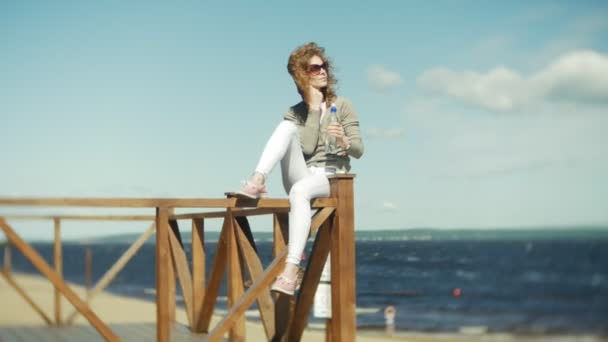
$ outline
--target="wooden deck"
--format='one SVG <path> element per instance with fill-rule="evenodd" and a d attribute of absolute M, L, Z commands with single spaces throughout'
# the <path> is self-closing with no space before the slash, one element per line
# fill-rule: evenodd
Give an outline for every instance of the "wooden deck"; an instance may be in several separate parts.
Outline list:
<path fill-rule="evenodd" d="M 91 325 L 77 325 L 73 326 L 54 327 L 52 326 L 0 326 L 0 342 L 45 342 L 58 341 L 62 342 L 81 341 L 104 341 L 103 337 Z M 109 328 L 120 337 L 122 342 L 135 341 L 155 341 L 157 337 L 156 326 L 154 323 L 132 323 L 128 324 L 110 324 Z M 206 334 L 194 334 L 184 325 L 176 323 L 172 327 L 170 333 L 170 341 L 200 341 L 205 339 Z"/>

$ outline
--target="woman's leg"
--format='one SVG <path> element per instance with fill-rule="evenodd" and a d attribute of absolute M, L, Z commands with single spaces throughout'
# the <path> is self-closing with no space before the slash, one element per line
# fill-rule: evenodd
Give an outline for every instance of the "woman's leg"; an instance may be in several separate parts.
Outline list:
<path fill-rule="evenodd" d="M 255 171 L 266 179 L 276 164 L 280 161 L 282 166 L 285 186 L 285 170 L 287 166 L 287 172 L 288 182 L 294 183 L 298 180 L 309 174 L 303 155 L 300 144 L 296 126 L 293 122 L 285 120 L 278 124 L 266 144 Z M 285 191 L 289 192 L 287 187 Z"/>
<path fill-rule="evenodd" d="M 296 182 L 291 188 L 289 195 L 290 206 L 289 219 L 289 237 L 287 263 L 299 265 L 310 231 L 311 218 L 312 214 L 310 204 L 311 200 L 318 197 L 328 197 L 330 193 L 330 187 L 329 182 L 326 176 L 321 174 L 311 174 Z"/>
<path fill-rule="evenodd" d="M 296 125 L 292 122 L 288 121 L 282 121 L 275 129 L 266 144 L 264 148 L 254 172 L 247 183 L 246 182 L 238 193 L 251 198 L 258 198 L 263 197 L 266 193 L 265 181 L 277 163 L 282 160 L 287 159 L 288 161 L 290 178 L 294 181 L 307 175 L 309 171 L 306 166 L 301 149 Z"/>

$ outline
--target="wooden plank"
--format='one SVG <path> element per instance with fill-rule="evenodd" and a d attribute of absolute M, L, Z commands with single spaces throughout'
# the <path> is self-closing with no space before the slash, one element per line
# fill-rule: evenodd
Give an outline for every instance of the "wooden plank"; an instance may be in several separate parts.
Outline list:
<path fill-rule="evenodd" d="M 293 315 L 293 320 L 290 325 L 288 341 L 299 341 L 307 324 L 310 309 L 313 303 L 315 293 L 318 286 L 323 269 L 329 253 L 331 242 L 331 227 L 330 223 L 326 221 L 318 232 L 315 240 L 311 254 L 303 279 Z"/>
<path fill-rule="evenodd" d="M 202 310 L 196 325 L 194 331 L 198 333 L 204 332 L 208 332 L 209 326 L 214 309 L 224 273 L 226 268 L 227 258 L 227 222 L 225 219 L 224 222 L 217 245 L 215 254 L 210 274 L 210 278 L 209 281 L 204 299 Z"/>
<path fill-rule="evenodd" d="M 42 329 L 38 327 L 33 326 L 31 327 L 21 327 L 20 329 L 22 333 L 19 335 L 23 336 L 27 336 L 27 341 L 38 342 L 67 342 L 59 336 L 58 336 L 57 332 L 60 328 L 53 329 L 47 328 Z"/>
<path fill-rule="evenodd" d="M 32 340 L 23 327 L 19 327 L 21 328 L 14 328 L 13 330 L 13 334 L 16 336 L 17 340 L 24 342 L 28 342 L 32 341 Z"/>
<path fill-rule="evenodd" d="M 2 271 L 0 273 L 10 286 L 30 305 L 42 318 L 49 325 L 53 324 L 53 322 L 44 312 L 33 300 L 25 291 L 14 279 L 9 273 Z"/>
<path fill-rule="evenodd" d="M 63 221 L 134 221 L 153 221 L 155 218 L 155 216 L 149 215 L 3 215 L 4 219 L 15 220 L 54 220 L 56 217 Z"/>
<path fill-rule="evenodd" d="M 288 199 L 262 199 L 258 200 L 230 198 L 228 199 L 189 199 L 167 198 L 148 199 L 142 198 L 32 198 L 20 198 L 0 197 L 0 205 L 21 206 L 47 206 L 78 207 L 147 208 L 165 207 L 180 208 L 233 208 L 240 207 L 275 208 L 277 209 L 290 207 Z M 337 203 L 333 198 L 319 198 L 312 201 L 312 208 L 331 207 L 335 207 Z"/>
<path fill-rule="evenodd" d="M 87 297 L 87 303 L 89 303 L 108 286 L 117 275 L 126 265 L 145 243 L 155 232 L 155 222 L 144 232 L 138 238 L 117 260 L 104 274 L 89 293 Z M 67 323 L 72 324 L 78 314 L 78 311 L 74 311 L 68 316 Z"/>
<path fill-rule="evenodd" d="M 169 268 L 170 262 L 169 239 L 168 214 L 168 208 L 164 207 L 160 207 L 156 209 L 156 244 L 155 248 L 156 260 L 156 280 L 157 322 L 157 335 L 156 340 L 160 342 L 169 342 L 170 335 L 169 290 Z"/>
<path fill-rule="evenodd" d="M 353 176 L 330 179 L 331 193 L 339 200 L 331 232 L 331 278 L 332 316 L 331 327 L 332 341 L 354 341 L 356 329 L 356 297 L 355 254 L 354 213 Z"/>
<path fill-rule="evenodd" d="M 23 206 L 48 206 L 101 207 L 109 207 L 121 208 L 125 207 L 136 208 L 154 208 L 158 207 L 191 208 L 226 208 L 234 205 L 235 201 L 224 199 L 192 199 L 160 198 L 153 199 L 145 198 L 0 198 L 0 205 Z"/>
<path fill-rule="evenodd" d="M 203 305 L 205 295 L 206 279 L 205 281 L 206 265 L 206 258 L 204 238 L 204 219 L 192 219 L 192 237 L 191 241 L 192 245 L 192 315 L 193 320 L 190 326 L 193 331 L 199 319 Z"/>
<path fill-rule="evenodd" d="M 17 337 L 16 331 L 15 333 L 16 328 L 2 327 L 0 329 L 0 341 L 5 342 L 18 342 L 22 341 Z"/>
<path fill-rule="evenodd" d="M 175 267 L 182 292 L 184 300 L 185 309 L 189 325 L 191 326 L 193 322 L 192 315 L 192 279 L 186 255 L 173 230 L 170 230 L 170 245 Z"/>
<path fill-rule="evenodd" d="M 87 304 L 82 301 L 66 284 L 61 278 L 41 256 L 28 244 L 19 237 L 10 226 L 6 223 L 4 219 L 0 218 L 0 227 L 4 232 L 8 240 L 44 275 L 49 279 L 54 286 L 59 288 L 61 292 L 68 300 L 73 305 L 74 305 L 105 339 L 109 341 L 117 341 L 118 337 L 108 328 L 90 308 Z"/>
<path fill-rule="evenodd" d="M 272 214 L 278 212 L 288 212 L 290 208 L 261 208 L 249 209 L 235 208 L 233 211 L 233 216 L 240 217 L 252 216 L 265 215 Z M 218 211 L 199 213 L 188 213 L 178 214 L 170 216 L 171 219 L 181 220 L 184 219 L 194 219 L 217 218 L 223 218 L 226 214 L 226 210 Z"/>
<path fill-rule="evenodd" d="M 234 224 L 234 218 L 231 214 L 231 209 L 229 209 L 226 217 L 227 225 L 227 292 L 228 306 L 229 308 L 233 307 L 244 293 L 243 284 L 242 272 L 236 234 L 236 228 Z M 236 317 L 229 331 L 229 341 L 244 341 L 246 337 L 245 334 L 245 319 L 242 315 Z"/>
<path fill-rule="evenodd" d="M 75 332 L 82 339 L 78 339 L 78 341 L 103 341 L 103 339 L 97 334 L 95 332 L 90 326 L 86 325 L 77 325 L 73 326 L 70 326 L 64 335 L 67 339 L 66 340 L 70 342 L 77 339 L 70 339 L 71 333 Z M 119 332 L 117 331 L 115 326 L 111 325 L 110 327 L 115 333 L 121 337 Z M 64 327 L 60 330 L 65 330 L 66 328 Z"/>
<path fill-rule="evenodd" d="M 268 289 L 274 280 L 282 270 L 284 265 L 285 259 L 287 255 L 287 249 L 284 249 L 273 261 L 260 276 L 254 282 L 244 295 L 239 298 L 239 300 L 232 305 L 227 315 L 220 321 L 209 335 L 208 338 L 209 341 L 219 341 L 225 333 L 229 329 L 237 322 L 238 318 L 242 316 L 248 308 L 258 296 Z"/>
<path fill-rule="evenodd" d="M 244 231 L 248 229 L 251 233 L 249 226 L 243 227 L 236 219 L 235 221 L 236 229 L 239 249 L 246 268 L 252 282 L 253 283 L 263 272 L 263 266 L 257 253 L 251 245 L 251 242 Z M 275 335 L 274 312 L 274 303 L 269 288 L 264 291 L 257 297 L 257 302 L 260 315 L 265 332 L 268 339 Z"/>
<path fill-rule="evenodd" d="M 61 231 L 61 222 L 59 218 L 54 218 L 54 243 L 53 247 L 54 255 L 54 265 L 55 271 L 59 277 L 63 279 L 62 264 L 62 254 Z M 56 325 L 62 325 L 61 316 L 61 295 L 59 289 L 55 286 L 54 297 L 54 317 Z"/>

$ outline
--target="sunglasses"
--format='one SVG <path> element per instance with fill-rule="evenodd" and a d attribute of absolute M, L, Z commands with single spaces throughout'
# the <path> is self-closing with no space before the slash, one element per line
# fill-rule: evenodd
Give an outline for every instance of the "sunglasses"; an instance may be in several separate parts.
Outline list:
<path fill-rule="evenodd" d="M 309 65 L 308 70 L 309 73 L 313 75 L 317 75 L 320 74 L 322 68 L 323 69 L 327 71 L 328 65 L 327 63 L 324 63 L 320 65 L 318 64 L 313 64 Z"/>

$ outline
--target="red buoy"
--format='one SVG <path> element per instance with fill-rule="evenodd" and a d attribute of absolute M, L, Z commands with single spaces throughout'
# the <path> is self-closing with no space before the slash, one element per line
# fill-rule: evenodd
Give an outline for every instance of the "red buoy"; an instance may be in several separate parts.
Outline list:
<path fill-rule="evenodd" d="M 460 288 L 454 288 L 452 292 L 452 294 L 454 297 L 458 297 L 461 296 L 462 292 Z"/>

